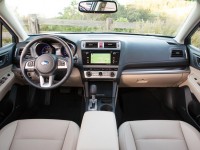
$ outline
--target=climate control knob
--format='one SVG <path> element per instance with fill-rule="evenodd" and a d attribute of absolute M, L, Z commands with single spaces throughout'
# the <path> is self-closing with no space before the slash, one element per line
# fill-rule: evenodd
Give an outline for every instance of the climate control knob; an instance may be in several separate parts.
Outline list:
<path fill-rule="evenodd" d="M 115 73 L 114 72 L 110 72 L 110 76 L 113 77 L 115 76 Z"/>
<path fill-rule="evenodd" d="M 92 76 L 92 72 L 88 71 L 87 70 L 86 75 L 87 77 L 91 77 Z"/>
<path fill-rule="evenodd" d="M 99 72 L 99 76 L 102 76 L 104 74 L 101 72 Z"/>

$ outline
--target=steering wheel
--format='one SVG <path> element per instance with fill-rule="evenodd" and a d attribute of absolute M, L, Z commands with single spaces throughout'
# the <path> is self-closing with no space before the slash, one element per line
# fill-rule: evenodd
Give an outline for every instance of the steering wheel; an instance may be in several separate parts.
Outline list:
<path fill-rule="evenodd" d="M 38 38 L 34 39 L 25 46 L 20 57 L 20 67 L 23 75 L 26 81 L 33 86 L 40 89 L 46 89 L 46 90 L 55 88 L 63 84 L 69 77 L 72 71 L 74 62 L 73 56 L 69 46 L 60 38 L 56 36 L 49 35 L 45 35 Z M 51 54 L 43 54 L 37 57 L 25 58 L 26 54 L 30 49 L 32 45 L 43 40 L 52 40 L 57 42 L 61 44 L 64 48 L 68 57 L 68 59 L 67 59 L 63 57 Z M 54 78 L 58 70 L 67 70 L 63 78 L 59 81 L 55 82 Z M 27 72 L 34 72 L 39 75 L 39 83 L 34 82 L 28 77 Z"/>

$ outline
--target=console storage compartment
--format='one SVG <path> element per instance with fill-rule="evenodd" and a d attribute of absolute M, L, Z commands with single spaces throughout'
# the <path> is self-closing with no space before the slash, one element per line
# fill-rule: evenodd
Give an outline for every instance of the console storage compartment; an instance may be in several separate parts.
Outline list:
<path fill-rule="evenodd" d="M 99 111 L 89 111 L 85 113 L 83 118 L 80 132 L 77 146 L 77 150 L 93 150 L 97 149 L 104 150 L 119 150 L 118 139 L 117 129 L 115 116 L 113 112 Z"/>

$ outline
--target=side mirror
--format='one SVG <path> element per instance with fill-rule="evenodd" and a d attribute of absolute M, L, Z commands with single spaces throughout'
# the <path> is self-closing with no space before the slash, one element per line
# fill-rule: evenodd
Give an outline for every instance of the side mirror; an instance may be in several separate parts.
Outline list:
<path fill-rule="evenodd" d="M 98 1 L 92 0 L 94 1 L 82 1 L 80 2 L 78 7 L 80 12 L 89 13 L 113 13 L 117 11 L 117 6 L 116 2 L 112 1 L 100 1 L 96 0 Z"/>

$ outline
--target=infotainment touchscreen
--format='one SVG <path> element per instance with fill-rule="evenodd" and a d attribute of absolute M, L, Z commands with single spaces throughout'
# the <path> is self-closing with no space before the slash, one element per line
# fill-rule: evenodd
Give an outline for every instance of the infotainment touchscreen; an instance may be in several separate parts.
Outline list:
<path fill-rule="evenodd" d="M 91 53 L 90 59 L 92 60 L 90 60 L 91 64 L 111 64 L 111 54 L 109 53 Z"/>

